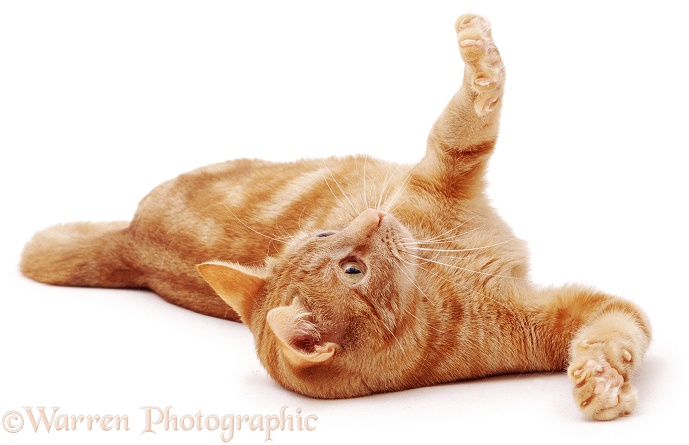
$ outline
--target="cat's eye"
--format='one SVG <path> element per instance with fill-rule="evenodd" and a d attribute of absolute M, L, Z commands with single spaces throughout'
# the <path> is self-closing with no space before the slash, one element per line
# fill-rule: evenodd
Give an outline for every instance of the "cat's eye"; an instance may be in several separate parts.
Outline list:
<path fill-rule="evenodd" d="M 364 266 L 358 262 L 354 261 L 347 261 L 341 264 L 341 269 L 346 280 L 353 284 L 358 283 L 365 275 L 366 270 Z"/>
<path fill-rule="evenodd" d="M 316 237 L 321 238 L 327 237 L 332 235 L 334 233 L 332 232 L 321 232 L 317 234 Z"/>

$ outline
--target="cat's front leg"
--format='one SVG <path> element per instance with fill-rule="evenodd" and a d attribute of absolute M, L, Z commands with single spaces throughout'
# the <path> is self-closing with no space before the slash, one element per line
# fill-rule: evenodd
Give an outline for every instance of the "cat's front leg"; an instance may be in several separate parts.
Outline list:
<path fill-rule="evenodd" d="M 505 72 L 501 57 L 493 40 L 489 22 L 482 17 L 468 13 L 458 18 L 455 25 L 460 54 L 465 63 L 465 69 L 461 86 L 434 125 L 429 135 L 426 156 L 416 169 L 419 176 L 434 183 L 434 187 L 451 196 L 466 197 L 477 191 L 485 166 L 497 139 L 505 76 Z"/>
<path fill-rule="evenodd" d="M 567 368 L 568 375 L 573 385 L 573 393 L 576 404 L 587 417 L 599 420 L 611 420 L 631 413 L 636 405 L 636 391 L 633 386 L 635 374 L 651 341 L 651 326 L 648 318 L 641 309 L 632 302 L 580 285 L 568 285 L 558 288 L 545 289 L 536 294 L 536 304 L 530 312 L 529 320 L 535 333 L 531 361 L 535 365 L 533 370 L 553 370 Z"/>

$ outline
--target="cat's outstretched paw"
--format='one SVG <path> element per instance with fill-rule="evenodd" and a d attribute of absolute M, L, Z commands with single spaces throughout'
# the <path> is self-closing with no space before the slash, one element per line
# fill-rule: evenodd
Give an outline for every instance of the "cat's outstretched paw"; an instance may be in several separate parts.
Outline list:
<path fill-rule="evenodd" d="M 631 351 L 617 344 L 583 341 L 575 345 L 573 351 L 573 359 L 568 370 L 568 374 L 574 385 L 573 393 L 576 402 L 585 415 L 597 420 L 611 420 L 631 413 L 636 405 L 636 392 L 629 382 L 630 372 L 633 366 L 633 359 Z"/>
<path fill-rule="evenodd" d="M 455 24 L 460 53 L 466 65 L 465 81 L 477 95 L 474 101 L 474 107 L 477 114 L 482 116 L 492 111 L 502 95 L 505 77 L 505 70 L 499 53 L 492 38 L 490 23 L 483 17 L 471 14 L 459 16 Z"/>

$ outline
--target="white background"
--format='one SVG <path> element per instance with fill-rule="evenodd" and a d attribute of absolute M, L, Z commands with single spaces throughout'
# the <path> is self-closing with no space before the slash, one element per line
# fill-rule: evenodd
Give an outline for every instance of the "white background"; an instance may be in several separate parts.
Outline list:
<path fill-rule="evenodd" d="M 515 2 L 451 1 L 433 2 L 121 1 L 6 1 L 0 4 L 0 175 L 2 199 L 0 322 L 0 414 L 30 406 L 60 407 L 59 414 L 129 415 L 131 431 L 33 432 L 28 425 L 16 435 L 0 430 L 1 443 L 221 443 L 219 431 L 140 433 L 144 426 L 142 406 L 171 406 L 176 415 L 275 414 L 284 406 L 318 416 L 315 430 L 274 433 L 274 443 L 422 443 L 499 443 L 603 443 L 663 439 L 675 433 L 685 439 L 687 352 L 687 175 L 687 23 L 672 2 Z M 241 156 L 281 160 L 362 152 L 391 160 L 414 162 L 423 155 L 428 129 L 462 79 L 453 26 L 457 15 L 471 10 L 490 18 L 509 75 L 500 139 L 489 170 L 490 196 L 502 215 L 531 246 L 533 278 L 541 283 L 583 282 L 632 299 L 648 311 L 656 334 L 638 379 L 639 405 L 633 416 L 607 424 L 584 420 L 571 400 L 569 382 L 564 374 L 506 376 L 349 400 L 319 401 L 293 394 L 271 382 L 255 357 L 251 335 L 243 325 L 199 315 L 173 306 L 147 291 L 53 288 L 24 279 L 16 270 L 21 248 L 34 232 L 57 221 L 130 219 L 139 200 L 157 184 L 192 168 Z M 263 432 L 238 431 L 231 443 L 264 443 Z"/>

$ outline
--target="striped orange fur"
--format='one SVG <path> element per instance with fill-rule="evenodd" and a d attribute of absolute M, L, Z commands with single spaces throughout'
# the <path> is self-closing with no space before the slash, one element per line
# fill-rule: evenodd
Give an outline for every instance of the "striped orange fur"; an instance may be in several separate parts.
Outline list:
<path fill-rule="evenodd" d="M 468 14 L 456 20 L 458 45 L 466 65 L 462 85 L 430 131 L 426 155 L 415 165 L 400 165 L 363 156 L 279 163 L 241 159 L 197 169 L 160 185 L 142 200 L 132 222 L 64 224 L 41 231 L 26 245 L 20 268 L 27 277 L 55 285 L 149 288 L 174 304 L 208 315 L 244 322 L 254 334 L 259 358 L 273 378 L 286 388 L 315 397 L 339 399 L 505 373 L 566 370 L 572 382 L 575 401 L 587 416 L 606 420 L 630 413 L 637 403 L 632 378 L 651 339 L 650 325 L 643 312 L 632 303 L 585 286 L 571 285 L 560 288 L 538 288 L 528 278 L 527 249 L 489 204 L 484 192 L 484 171 L 497 139 L 505 72 L 486 19 Z"/>

